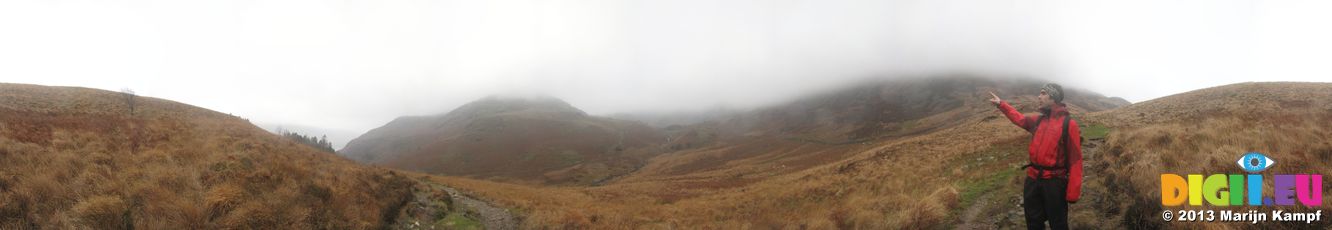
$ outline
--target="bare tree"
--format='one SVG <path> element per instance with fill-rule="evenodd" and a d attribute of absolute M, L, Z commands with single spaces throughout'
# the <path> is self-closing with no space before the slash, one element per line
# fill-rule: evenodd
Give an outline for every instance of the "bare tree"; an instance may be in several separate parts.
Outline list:
<path fill-rule="evenodd" d="M 136 97 L 137 97 L 136 93 L 132 90 L 128 88 L 122 88 L 120 92 L 124 95 L 127 104 L 129 109 L 130 115 L 133 116 L 134 114 Z"/>

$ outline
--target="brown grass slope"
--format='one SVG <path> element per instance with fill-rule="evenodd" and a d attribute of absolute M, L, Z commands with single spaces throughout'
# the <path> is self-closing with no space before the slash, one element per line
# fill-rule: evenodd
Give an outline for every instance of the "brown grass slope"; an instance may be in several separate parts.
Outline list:
<path fill-rule="evenodd" d="M 1247 174 L 1234 163 L 1242 154 L 1252 151 L 1262 152 L 1278 162 L 1273 167 L 1260 173 L 1269 178 L 1275 174 L 1326 174 L 1332 171 L 1332 125 L 1332 83 L 1286 83 L 1242 83 L 1202 89 L 1139 103 L 1124 108 L 1088 115 L 1087 120 L 1104 124 L 1112 129 L 1107 138 L 1103 153 L 1095 156 L 1095 161 L 1104 167 L 1094 169 L 1096 177 L 1088 179 L 1087 189 L 1105 191 L 1104 202 L 1093 202 L 1084 207 L 1085 212 L 1075 214 L 1074 220 L 1088 226 L 1145 228 L 1166 227 L 1193 229 L 1239 228 L 1244 229 L 1325 229 L 1331 227 L 1326 220 L 1311 225 L 1303 223 L 1226 224 L 1222 223 L 1164 223 L 1159 216 L 1161 212 L 1159 175 L 1164 173 L 1185 174 Z M 1272 209 L 1249 207 L 1228 208 L 1222 207 L 1202 207 L 1218 211 L 1224 209 L 1268 211 Z M 1273 196 L 1272 179 L 1266 179 L 1263 195 Z M 1332 189 L 1323 187 L 1323 197 L 1332 196 Z M 1302 207 L 1282 207 L 1288 211 L 1302 211 Z M 1171 207 L 1177 210 L 1191 207 Z"/>
<path fill-rule="evenodd" d="M 658 150 L 643 148 L 663 138 L 657 131 L 641 123 L 590 116 L 562 101 L 552 98 L 521 98 L 489 97 L 464 105 L 444 115 L 421 117 L 403 117 L 352 140 L 340 153 L 365 162 L 401 169 L 446 175 L 467 176 L 520 183 L 541 184 L 592 184 L 633 170 Z"/>
<path fill-rule="evenodd" d="M 267 132 L 240 118 L 180 103 L 148 97 L 137 97 L 135 112 L 130 116 L 125 98 L 119 93 L 93 89 L 15 84 L 0 84 L 0 229 L 48 228 L 67 229 L 109 229 L 134 227 L 152 229 L 217 229 L 221 228 L 310 229 L 314 228 L 355 229 L 381 228 L 389 224 L 411 192 L 412 181 L 387 170 L 360 166 L 351 161 L 298 144 Z"/>

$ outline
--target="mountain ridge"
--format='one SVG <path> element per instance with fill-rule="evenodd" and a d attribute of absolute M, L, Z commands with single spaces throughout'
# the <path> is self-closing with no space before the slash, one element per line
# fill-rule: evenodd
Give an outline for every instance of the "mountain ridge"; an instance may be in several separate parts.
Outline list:
<path fill-rule="evenodd" d="M 641 123 L 589 115 L 561 100 L 551 97 L 512 97 L 490 96 L 463 105 L 447 113 L 430 116 L 414 116 L 400 117 L 353 140 L 339 153 L 358 161 L 409 170 L 454 175 L 467 175 L 531 183 L 563 183 L 590 184 L 631 170 L 642 162 L 648 150 L 647 143 L 661 137 L 657 131 Z"/>

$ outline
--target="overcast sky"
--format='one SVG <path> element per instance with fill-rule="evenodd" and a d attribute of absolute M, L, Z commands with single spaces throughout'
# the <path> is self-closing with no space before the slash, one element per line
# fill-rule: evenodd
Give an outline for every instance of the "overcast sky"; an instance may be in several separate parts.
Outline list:
<path fill-rule="evenodd" d="M 257 123 L 315 127 L 341 133 L 334 141 L 339 143 L 400 116 L 444 113 L 464 103 L 492 94 L 544 94 L 561 98 L 592 114 L 710 108 L 722 105 L 741 108 L 773 103 L 871 76 L 926 75 L 945 71 L 1044 78 L 1136 102 L 1204 87 L 1248 81 L 1332 81 L 1332 7 L 1332 1 L 1004 1 L 660 0 L 495 0 L 473 1 L 320 0 L 116 1 L 0 0 L 0 82 L 89 87 L 111 90 L 130 88 L 145 96 L 170 99 L 248 118 Z"/>

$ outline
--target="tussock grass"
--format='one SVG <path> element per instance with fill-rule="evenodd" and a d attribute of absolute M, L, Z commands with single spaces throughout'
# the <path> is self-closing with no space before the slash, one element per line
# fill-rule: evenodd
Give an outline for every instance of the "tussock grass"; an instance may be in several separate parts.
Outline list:
<path fill-rule="evenodd" d="M 363 166 L 268 133 L 239 118 L 183 104 L 141 96 L 133 116 L 129 114 L 123 98 L 116 93 L 91 89 L 9 84 L 0 84 L 0 229 L 48 228 L 69 229 L 221 229 L 230 228 L 295 229 L 331 228 L 336 229 L 363 229 L 378 228 L 387 224 L 408 196 L 413 182 L 393 171 Z"/>
<path fill-rule="evenodd" d="M 1303 228 L 1315 229 L 1328 228 L 1327 221 L 1317 225 L 1285 225 L 1270 223 L 1251 225 L 1238 225 L 1219 223 L 1163 223 L 1159 215 L 1162 211 L 1159 175 L 1164 173 L 1183 174 L 1247 174 L 1234 163 L 1245 152 L 1257 151 L 1277 160 L 1278 164 L 1260 174 L 1264 175 L 1322 173 L 1332 171 L 1332 136 L 1332 131 L 1327 124 L 1332 121 L 1332 84 L 1318 83 L 1245 83 L 1199 90 L 1145 102 L 1116 110 L 1090 115 L 1115 130 L 1107 135 L 1105 144 L 1093 160 L 1106 166 L 1097 169 L 1096 178 L 1089 178 L 1084 191 L 1099 191 L 1104 193 L 1104 202 L 1089 202 L 1076 207 L 1070 217 L 1072 221 L 1102 228 L 1146 228 L 1171 227 L 1197 229 L 1230 228 L 1278 229 Z M 1216 210 L 1226 209 L 1271 211 L 1270 207 L 1246 207 L 1200 207 Z M 1270 178 L 1265 183 L 1264 196 L 1272 196 L 1272 182 Z M 1198 208 L 1182 206 L 1171 208 L 1176 210 Z M 1330 190 L 1324 189 L 1324 198 L 1332 194 Z"/>

